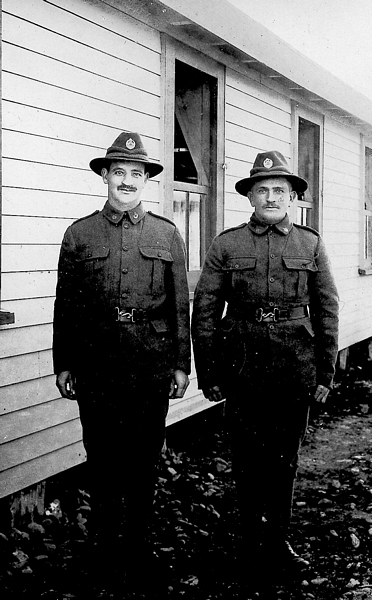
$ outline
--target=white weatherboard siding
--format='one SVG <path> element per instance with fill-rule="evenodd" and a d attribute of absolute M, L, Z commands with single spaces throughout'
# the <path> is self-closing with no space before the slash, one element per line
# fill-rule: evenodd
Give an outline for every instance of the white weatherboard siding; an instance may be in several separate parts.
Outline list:
<path fill-rule="evenodd" d="M 1 459 L 0 496 L 10 494 L 82 461 L 85 457 L 81 441 L 81 430 L 76 404 L 59 398 L 51 362 L 52 319 L 59 249 L 64 230 L 74 220 L 103 206 L 107 188 L 87 166 L 91 158 L 102 155 L 123 128 L 140 131 L 151 158 L 161 160 L 160 36 L 158 32 L 102 2 L 59 0 L 53 4 L 38 0 L 3 0 L 3 134 L 2 309 L 15 312 L 16 324 L 1 327 L 0 336 Z M 144 196 L 146 206 L 161 213 L 160 183 L 159 178 L 148 183 Z"/>
<path fill-rule="evenodd" d="M 248 200 L 235 192 L 235 183 L 240 179 L 248 176 L 258 152 L 273 149 L 281 151 L 290 162 L 291 150 L 291 108 L 290 101 L 279 94 L 229 69 L 226 74 L 226 150 L 225 213 L 225 228 L 237 225 L 247 220 L 252 211 Z"/>
<path fill-rule="evenodd" d="M 326 117 L 324 137 L 324 202 L 323 213 L 324 235 L 331 257 L 340 297 L 340 349 L 347 347 L 361 340 L 372 336 L 372 294 L 370 277 L 363 277 L 358 274 L 359 260 L 361 195 L 361 165 L 364 161 L 358 132 Z"/>

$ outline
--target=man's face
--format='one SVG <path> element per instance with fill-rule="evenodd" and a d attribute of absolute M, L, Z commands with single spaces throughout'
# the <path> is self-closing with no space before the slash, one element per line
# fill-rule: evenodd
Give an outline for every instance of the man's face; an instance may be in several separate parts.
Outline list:
<path fill-rule="evenodd" d="M 279 222 L 284 218 L 288 211 L 291 203 L 296 196 L 296 192 L 292 191 L 292 187 L 289 181 L 283 177 L 271 178 L 263 179 L 255 183 L 247 195 L 258 219 L 263 222 L 269 224 L 274 224 Z"/>
<path fill-rule="evenodd" d="M 109 170 L 102 168 L 102 178 L 104 183 L 108 185 L 108 202 L 115 208 L 122 211 L 134 208 L 139 202 L 140 196 L 148 178 L 148 173 L 145 172 L 145 167 L 144 163 L 128 161 L 117 161 L 110 164 Z"/>

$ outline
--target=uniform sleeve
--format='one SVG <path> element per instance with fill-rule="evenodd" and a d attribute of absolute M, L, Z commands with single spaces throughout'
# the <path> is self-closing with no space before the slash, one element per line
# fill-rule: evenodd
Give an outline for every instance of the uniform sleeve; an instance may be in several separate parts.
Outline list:
<path fill-rule="evenodd" d="M 318 268 L 310 287 L 310 296 L 311 318 L 315 333 L 316 347 L 316 351 L 317 383 L 328 387 L 332 387 L 338 350 L 339 310 L 338 294 L 331 267 L 330 261 L 322 238 L 319 238 L 315 260 Z"/>
<path fill-rule="evenodd" d="M 77 275 L 75 265 L 75 243 L 70 227 L 66 232 L 62 242 L 59 259 L 58 268 L 58 275 L 54 310 L 53 333 L 53 352 L 54 372 L 57 374 L 63 371 L 68 370 L 73 371 L 75 363 L 74 351 L 76 348 L 76 335 L 78 295 Z"/>
<path fill-rule="evenodd" d="M 222 268 L 223 263 L 221 246 L 217 237 L 212 244 L 207 254 L 199 281 L 196 287 L 193 306 L 192 321 L 192 335 L 195 363 L 198 381 L 198 387 L 204 390 L 219 383 L 219 377 L 215 353 L 218 346 L 216 340 L 225 304 L 224 275 Z"/>
<path fill-rule="evenodd" d="M 189 375 L 191 371 L 191 353 L 189 293 L 185 258 L 186 258 L 185 244 L 177 228 L 176 227 L 172 242 L 171 249 L 173 260 L 170 270 L 170 276 L 167 283 L 167 306 L 170 312 L 170 317 L 175 354 L 174 359 L 174 368 L 182 370 Z"/>

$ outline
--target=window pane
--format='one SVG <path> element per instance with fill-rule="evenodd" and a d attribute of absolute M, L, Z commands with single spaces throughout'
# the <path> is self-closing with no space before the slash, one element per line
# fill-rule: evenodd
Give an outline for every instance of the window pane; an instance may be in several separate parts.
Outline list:
<path fill-rule="evenodd" d="M 200 194 L 190 193 L 189 198 L 189 271 L 201 269 L 200 258 L 200 246 L 201 238 L 200 234 L 201 224 L 200 213 L 201 199 Z"/>
<path fill-rule="evenodd" d="M 372 216 L 370 215 L 366 215 L 365 224 L 365 254 L 364 258 L 370 260 L 368 261 L 372 261 Z"/>
<path fill-rule="evenodd" d="M 372 149 L 366 147 L 365 150 L 365 208 L 372 211 Z"/>
<path fill-rule="evenodd" d="M 305 200 L 311 202 L 317 202 L 319 193 L 319 156 L 320 134 L 320 126 L 305 119 L 299 117 L 298 162 L 298 168 L 299 176 L 307 180 L 309 186 L 304 196 Z"/>
<path fill-rule="evenodd" d="M 187 192 L 178 191 L 174 191 L 173 200 L 173 220 L 180 232 L 186 244 L 187 244 L 186 232 L 187 230 L 187 223 L 186 219 L 187 215 Z"/>

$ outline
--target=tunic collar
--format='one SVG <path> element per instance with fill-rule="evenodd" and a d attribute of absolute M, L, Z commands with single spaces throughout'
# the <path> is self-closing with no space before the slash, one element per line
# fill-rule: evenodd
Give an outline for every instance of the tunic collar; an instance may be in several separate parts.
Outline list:
<path fill-rule="evenodd" d="M 283 235 L 288 235 L 291 230 L 293 225 L 289 218 L 288 213 L 283 220 L 276 224 L 270 225 L 261 221 L 253 214 L 250 219 L 248 223 L 249 228 L 256 234 L 261 235 L 265 233 L 269 230 L 274 230 Z"/>
<path fill-rule="evenodd" d="M 120 223 L 124 219 L 122 218 L 129 219 L 134 225 L 137 223 L 143 218 L 146 212 L 141 201 L 137 206 L 133 208 L 128 211 L 119 211 L 113 207 L 111 205 L 107 200 L 102 210 L 102 214 L 112 223 L 116 225 Z"/>

